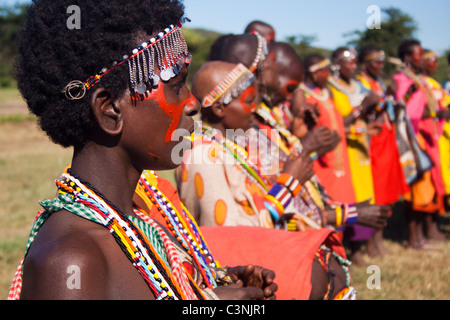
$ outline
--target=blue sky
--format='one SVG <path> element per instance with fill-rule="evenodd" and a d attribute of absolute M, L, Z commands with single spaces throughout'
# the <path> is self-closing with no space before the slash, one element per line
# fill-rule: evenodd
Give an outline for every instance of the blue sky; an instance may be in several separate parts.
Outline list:
<path fill-rule="evenodd" d="M 242 33 L 246 26 L 250 21 L 258 19 L 270 23 L 277 30 L 277 41 L 284 41 L 286 37 L 300 34 L 316 36 L 317 40 L 313 45 L 329 49 L 334 49 L 350 40 L 342 35 L 355 30 L 365 30 L 368 17 L 367 8 L 371 5 L 376 5 L 381 8 L 395 7 L 410 15 L 417 22 L 418 30 L 415 36 L 421 41 L 424 47 L 434 50 L 441 54 L 447 49 L 450 49 L 450 38 L 449 34 L 450 26 L 450 0 L 444 0 L 308 0 L 184 0 L 187 15 L 192 21 L 187 27 L 208 29 L 224 33 Z M 0 4 L 14 4 L 17 0 L 0 0 Z M 26 0 L 19 0 L 19 2 L 29 2 Z"/>
<path fill-rule="evenodd" d="M 449 34 L 450 26 L 450 0 L 444 0 L 322 0 L 225 0 L 221 1 L 213 0 L 184 0 L 187 16 L 193 20 L 187 27 L 200 27 L 226 33 L 242 33 L 248 23 L 253 20 L 261 20 L 269 23 L 276 29 L 278 41 L 283 41 L 288 36 L 301 34 L 317 36 L 317 40 L 313 45 L 329 49 L 334 49 L 350 40 L 342 35 L 355 30 L 365 30 L 366 22 L 370 16 L 367 12 L 367 8 L 371 5 L 376 5 L 381 8 L 390 7 L 395 7 L 410 15 L 417 22 L 418 30 L 416 36 L 422 43 L 424 47 L 443 53 L 446 49 L 450 49 L 450 38 Z"/>

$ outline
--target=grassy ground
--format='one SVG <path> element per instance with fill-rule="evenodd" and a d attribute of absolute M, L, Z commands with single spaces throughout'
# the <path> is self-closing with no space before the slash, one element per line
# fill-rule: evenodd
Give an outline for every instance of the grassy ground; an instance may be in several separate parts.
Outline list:
<path fill-rule="evenodd" d="M 6 298 L 15 269 L 23 255 L 25 245 L 33 219 L 39 207 L 37 200 L 52 198 L 55 192 L 54 181 L 70 162 L 72 150 L 56 146 L 37 127 L 33 117 L 29 117 L 23 103 L 17 100 L 17 92 L 13 90 L 0 90 L 0 222 L 0 283 L 0 299 Z M 358 291 L 358 299 L 394 299 L 415 300 L 450 299 L 450 242 L 444 243 L 432 251 L 422 252 L 404 248 L 405 231 L 402 207 L 398 205 L 386 231 L 385 245 L 391 253 L 383 257 L 374 258 L 364 257 L 368 263 L 379 267 L 381 289 L 369 289 L 366 284 L 371 274 L 364 268 L 352 267 L 353 284 Z M 450 213 L 439 219 L 440 227 L 450 239 Z M 171 172 L 160 173 L 167 178 L 171 178 Z"/>

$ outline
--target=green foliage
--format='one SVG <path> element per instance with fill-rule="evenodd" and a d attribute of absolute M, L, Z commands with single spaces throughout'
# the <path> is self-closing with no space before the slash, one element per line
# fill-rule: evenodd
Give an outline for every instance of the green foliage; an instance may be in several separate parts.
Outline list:
<path fill-rule="evenodd" d="M 183 33 L 189 46 L 189 50 L 193 56 L 193 60 L 189 69 L 189 73 L 187 81 L 190 86 L 192 82 L 193 77 L 199 68 L 206 63 L 209 59 L 210 48 L 214 41 L 222 34 L 202 29 L 197 29 L 183 28 Z"/>
<path fill-rule="evenodd" d="M 300 34 L 298 35 L 290 36 L 286 38 L 286 42 L 293 46 L 299 56 L 303 59 L 308 55 L 314 53 L 320 54 L 325 57 L 329 57 L 332 51 L 311 46 L 317 39 L 317 35 L 308 35 Z"/>
<path fill-rule="evenodd" d="M 356 30 L 346 34 L 343 36 L 355 37 L 347 43 L 349 45 L 354 47 L 358 50 L 367 45 L 375 45 L 383 49 L 388 56 L 395 57 L 397 56 L 397 48 L 402 41 L 412 38 L 417 30 L 417 25 L 413 18 L 399 9 L 392 7 L 388 8 L 382 8 L 381 11 L 386 15 L 385 19 L 381 21 L 381 29 L 366 29 L 363 31 Z M 386 73 L 390 74 L 395 71 L 395 67 L 386 63 Z"/>
<path fill-rule="evenodd" d="M 4 6 L 0 7 L 0 87 L 10 87 L 14 85 L 13 72 L 14 60 L 17 54 L 16 38 L 17 32 L 21 25 L 23 25 L 25 20 L 25 15 L 26 5 L 22 4 L 22 5 L 17 4 L 11 7 Z"/>

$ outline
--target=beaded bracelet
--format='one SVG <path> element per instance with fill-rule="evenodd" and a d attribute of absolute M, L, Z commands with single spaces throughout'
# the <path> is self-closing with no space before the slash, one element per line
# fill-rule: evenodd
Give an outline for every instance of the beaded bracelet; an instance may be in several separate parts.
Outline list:
<path fill-rule="evenodd" d="M 367 132 L 367 130 L 368 129 L 364 128 L 354 125 L 353 124 L 350 128 L 350 130 L 351 134 L 356 135 L 361 135 Z"/>
<path fill-rule="evenodd" d="M 288 206 L 292 199 L 292 195 L 289 189 L 283 185 L 279 184 L 275 184 L 264 198 L 265 199 L 264 203 L 266 207 L 271 214 L 275 221 L 275 222 L 279 220 L 284 213 L 284 209 Z"/>
<path fill-rule="evenodd" d="M 335 209 L 336 217 L 336 229 L 339 230 L 340 230 L 344 222 L 343 220 L 342 207 L 341 205 L 336 205 Z"/>
<path fill-rule="evenodd" d="M 348 225 L 351 224 L 356 224 L 358 219 L 358 214 L 357 209 L 355 204 L 349 204 L 348 207 L 348 213 L 347 218 L 345 223 Z"/>
<path fill-rule="evenodd" d="M 265 200 L 264 203 L 264 205 L 271 215 L 273 219 L 275 222 L 279 221 L 284 213 L 284 210 L 282 211 L 277 210 L 276 205 L 273 205 L 272 202 Z"/>
<path fill-rule="evenodd" d="M 337 205 L 334 207 L 336 214 L 336 229 L 340 231 L 344 229 L 346 225 L 352 225 L 357 223 L 358 214 L 357 209 L 355 204 L 339 204 L 341 205 Z"/>
<path fill-rule="evenodd" d="M 299 181 L 296 179 L 291 175 L 286 173 L 281 173 L 277 179 L 277 184 L 280 184 L 286 187 L 291 193 L 293 197 L 296 197 L 300 192 L 302 187 Z"/>

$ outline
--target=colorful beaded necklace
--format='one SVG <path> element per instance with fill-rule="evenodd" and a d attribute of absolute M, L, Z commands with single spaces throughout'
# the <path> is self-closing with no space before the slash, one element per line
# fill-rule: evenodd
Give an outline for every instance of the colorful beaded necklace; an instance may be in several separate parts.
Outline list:
<path fill-rule="evenodd" d="M 273 116 L 269 107 L 262 103 L 258 107 L 257 113 L 269 126 L 277 131 L 279 135 L 284 137 L 287 142 L 287 146 L 281 141 L 274 142 L 286 155 L 290 155 L 292 151 L 300 153 L 304 149 L 299 139 L 294 135 L 287 129 L 279 124 Z M 305 182 L 304 186 L 305 186 L 310 196 L 318 207 L 322 209 L 324 208 L 324 205 L 318 190 L 319 190 L 317 176 L 313 176 L 309 181 Z M 307 196 L 304 192 L 302 193 L 306 198 Z M 270 137 L 269 140 L 274 141 Z"/>
<path fill-rule="evenodd" d="M 200 133 L 200 138 L 205 138 L 206 140 L 213 141 L 217 142 L 223 149 L 223 151 L 233 156 L 237 163 L 238 167 L 242 168 L 242 172 L 252 181 L 265 193 L 269 190 L 268 183 L 262 176 L 257 166 L 249 160 L 247 152 L 239 145 L 223 136 L 219 131 L 214 129 L 205 123 L 203 123 Z M 198 133 L 196 130 L 196 134 Z"/>
<path fill-rule="evenodd" d="M 158 300 L 165 299 L 192 299 L 205 298 L 193 280 L 189 279 L 189 284 L 180 285 L 180 279 L 176 279 L 173 272 L 170 269 L 155 247 L 143 233 L 128 217 L 91 186 L 77 178 L 69 168 L 56 183 L 60 193 L 73 195 L 75 201 L 83 204 L 92 210 L 97 220 L 108 229 L 125 254 L 144 279 Z M 171 255 L 176 255 L 176 250 L 173 246 L 167 247 L 170 243 L 165 236 L 164 232 L 153 223 L 152 226 L 164 241 L 165 249 Z M 182 270 L 183 266 L 170 266 L 174 269 Z"/>
<path fill-rule="evenodd" d="M 180 212 L 157 187 L 152 185 L 147 177 L 158 178 L 153 171 L 144 171 L 141 175 L 139 182 L 139 186 L 164 219 L 169 230 L 176 239 L 197 264 L 208 288 L 215 288 L 217 285 L 213 274 L 211 268 L 216 268 L 218 266 L 211 254 L 209 249 L 200 231 L 198 226 L 186 208 L 182 206 L 182 211 Z M 143 213 L 139 211 L 138 215 L 144 222 L 152 219 Z"/>

